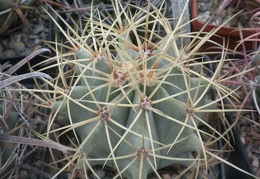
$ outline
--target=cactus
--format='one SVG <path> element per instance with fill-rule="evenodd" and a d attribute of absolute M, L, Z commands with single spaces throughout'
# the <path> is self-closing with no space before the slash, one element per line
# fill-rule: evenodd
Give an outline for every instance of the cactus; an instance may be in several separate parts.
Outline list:
<path fill-rule="evenodd" d="M 195 101 L 199 100 L 196 107 L 200 107 L 207 104 L 206 97 L 206 93 L 209 82 L 202 78 L 191 77 L 172 59 L 177 58 L 169 56 L 173 48 L 169 47 L 168 52 L 163 54 L 159 53 L 162 50 L 154 51 L 149 58 L 143 53 L 137 52 L 129 47 L 123 48 L 117 45 L 118 51 L 124 51 L 123 57 L 117 55 L 112 62 L 112 57 L 105 57 L 100 61 L 93 61 L 92 55 L 88 52 L 81 49 L 75 53 L 79 64 L 74 66 L 76 76 L 81 76 L 79 85 L 72 87 L 68 97 L 75 100 L 59 101 L 54 102 L 51 109 L 72 124 L 81 123 L 85 121 L 86 125 L 82 125 L 75 129 L 82 141 L 82 149 L 86 154 L 89 159 L 93 158 L 114 159 L 113 163 L 109 160 L 107 164 L 118 167 L 120 171 L 127 167 L 129 163 L 133 162 L 124 173 L 127 178 L 146 178 L 147 174 L 151 172 L 153 168 L 161 168 L 177 162 L 187 165 L 191 165 L 195 160 L 192 155 L 193 152 L 198 152 L 202 149 L 203 145 L 197 133 L 197 123 L 201 122 L 191 116 L 197 116 L 201 120 L 206 121 L 205 114 L 194 112 L 190 99 Z M 103 165 L 105 161 L 94 161 L 92 165 Z M 131 42 L 124 38 L 119 39 L 133 45 Z M 160 156 L 169 157 L 169 159 L 161 159 Z M 129 61 L 123 59 L 125 55 Z M 175 161 L 174 157 L 181 158 Z M 88 65 L 90 70 L 85 70 Z M 159 46 L 158 50 L 164 48 Z M 108 64 L 111 63 L 112 69 Z M 124 158 L 120 161 L 119 157 Z M 79 66 L 83 66 L 81 70 Z M 165 58 L 172 58 L 171 60 Z"/>
<path fill-rule="evenodd" d="M 75 148 L 71 150 L 72 155 L 63 160 L 68 162 L 54 177 L 73 164 L 75 174 L 76 169 L 81 170 L 85 176 L 89 170 L 99 177 L 94 171 L 93 166 L 99 165 L 114 168 L 117 172 L 115 177 L 138 178 L 147 178 L 148 174 L 154 172 L 159 177 L 158 169 L 177 163 L 184 165 L 189 169 L 195 169 L 199 170 L 199 166 L 205 165 L 207 170 L 210 159 L 214 157 L 221 160 L 209 150 L 218 140 L 223 139 L 228 142 L 215 128 L 208 123 L 208 113 L 220 113 L 225 125 L 225 108 L 216 109 L 217 103 L 222 102 L 224 98 L 228 99 L 233 96 L 233 91 L 220 85 L 217 81 L 223 60 L 218 62 L 218 68 L 211 77 L 204 77 L 205 68 L 204 63 L 217 63 L 198 61 L 197 54 L 197 49 L 211 37 L 217 29 L 203 38 L 188 32 L 181 31 L 183 14 L 180 17 L 176 26 L 173 30 L 170 25 L 170 19 L 161 14 L 159 9 L 149 2 L 147 7 L 143 9 L 136 7 L 138 11 L 132 14 L 127 8 L 121 6 L 120 1 L 115 1 L 113 7 L 117 17 L 112 25 L 108 25 L 101 19 L 97 21 L 91 17 L 87 20 L 82 37 L 63 20 L 67 24 L 69 33 L 67 33 L 55 22 L 72 46 L 61 45 L 62 51 L 56 46 L 57 56 L 46 60 L 50 62 L 56 59 L 57 63 L 47 68 L 57 67 L 59 71 L 55 84 L 48 82 L 54 89 L 42 93 L 51 93 L 48 100 L 43 100 L 45 106 L 50 105 L 52 112 L 48 129 L 48 133 L 59 132 L 63 135 L 72 130 L 75 140 L 70 140 Z M 208 93 L 211 88 L 217 89 L 218 99 L 209 100 Z M 200 42 L 191 41 L 191 44 L 178 44 L 191 36 Z M 159 25 L 163 28 L 164 36 L 159 35 L 154 29 Z M 61 127 L 54 130 L 56 119 Z M 205 126 L 210 130 L 204 131 L 199 127 Z M 232 129 L 227 126 L 225 134 Z M 204 138 L 211 139 L 205 142 Z M 64 51 L 65 46 L 69 51 Z M 185 8 L 189 5 L 187 1 Z"/>

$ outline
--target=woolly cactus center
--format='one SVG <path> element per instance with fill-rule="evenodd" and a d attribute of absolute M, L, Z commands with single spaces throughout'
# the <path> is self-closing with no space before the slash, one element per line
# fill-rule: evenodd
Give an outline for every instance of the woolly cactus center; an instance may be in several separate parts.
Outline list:
<path fill-rule="evenodd" d="M 114 86 L 118 86 L 123 85 L 126 81 L 126 79 L 128 75 L 126 74 L 124 74 L 120 71 L 115 71 L 113 75 Z"/>
<path fill-rule="evenodd" d="M 150 71 L 146 74 L 140 73 L 137 75 L 137 78 L 143 85 L 150 86 L 150 87 L 156 85 L 158 81 L 158 79 L 157 81 L 158 76 L 154 71 Z"/>
<path fill-rule="evenodd" d="M 143 110 L 147 110 L 147 106 L 151 107 L 152 106 L 151 101 L 146 95 L 144 98 L 140 100 L 140 106 Z"/>
<path fill-rule="evenodd" d="M 99 62 L 100 60 L 101 62 L 104 57 L 104 55 L 103 55 L 98 52 L 97 51 L 94 55 L 94 61 Z"/>
<path fill-rule="evenodd" d="M 69 94 L 71 90 L 70 88 L 66 88 L 62 91 L 67 95 L 69 95 Z"/>
<path fill-rule="evenodd" d="M 147 153 L 146 149 L 142 146 L 141 148 L 137 150 L 137 154 L 142 157 L 142 156 L 146 156 L 147 154 Z"/>
<path fill-rule="evenodd" d="M 144 50 L 141 51 L 144 56 L 147 57 L 152 55 L 152 51 L 148 49 L 146 50 L 142 49 Z"/>
<path fill-rule="evenodd" d="M 181 67 L 185 68 L 189 68 L 189 66 L 188 59 L 186 53 L 182 50 L 179 51 L 180 55 L 178 58 L 178 60 L 177 60 Z"/>
<path fill-rule="evenodd" d="M 115 67 L 114 71 L 111 76 L 111 80 L 109 80 L 110 84 L 114 87 L 117 87 L 123 85 L 127 82 L 130 81 L 129 75 L 130 77 L 129 73 L 132 73 L 132 76 L 137 73 L 137 67 L 135 63 L 133 62 L 128 62 L 126 63 L 121 65 L 121 67 L 117 69 Z"/>
<path fill-rule="evenodd" d="M 109 116 L 110 118 L 111 116 L 108 110 L 108 107 L 104 106 L 104 107 L 98 110 L 98 114 L 101 118 L 102 121 L 104 121 L 108 120 Z"/>
<path fill-rule="evenodd" d="M 156 70 L 158 66 L 158 62 L 154 63 L 151 68 L 152 69 L 147 69 L 145 65 L 141 67 L 136 64 L 136 62 L 132 61 L 128 61 L 126 62 L 121 64 L 119 68 L 115 66 L 112 73 L 111 73 L 109 82 L 111 86 L 116 87 L 118 87 L 124 85 L 125 83 L 134 81 L 139 83 L 143 85 L 149 86 L 153 86 L 157 84 L 158 80 L 158 76 L 156 72 L 154 71 Z M 148 56 L 152 55 L 150 50 L 144 51 L 143 49 L 142 52 L 145 56 L 149 55 Z"/>
<path fill-rule="evenodd" d="M 194 108 L 192 106 L 188 106 L 186 109 L 186 113 L 190 115 L 194 113 Z"/>

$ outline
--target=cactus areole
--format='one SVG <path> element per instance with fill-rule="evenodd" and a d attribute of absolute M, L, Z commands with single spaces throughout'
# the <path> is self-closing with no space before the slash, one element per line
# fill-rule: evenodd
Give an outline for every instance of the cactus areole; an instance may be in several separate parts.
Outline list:
<path fill-rule="evenodd" d="M 120 29 L 116 28 L 116 22 L 110 27 L 101 21 L 90 20 L 92 24 L 92 28 L 98 31 L 90 30 L 89 34 L 81 38 L 94 38 L 92 45 L 88 45 L 82 41 L 71 40 L 77 45 L 73 59 L 68 62 L 73 65 L 73 77 L 69 74 L 66 78 L 75 80 L 68 93 L 63 93 L 64 97 L 52 103 L 52 112 L 58 114 L 59 124 L 70 126 L 78 135 L 80 139 L 77 163 L 79 169 L 90 169 L 96 165 L 113 167 L 118 172 L 116 177 L 137 178 L 147 178 L 148 174 L 154 172 L 158 175 L 156 170 L 177 163 L 192 168 L 198 167 L 198 161 L 205 158 L 198 159 L 197 155 L 201 152 L 204 146 L 201 137 L 199 125 L 207 120 L 207 112 L 199 110 L 209 108 L 206 95 L 210 85 L 209 80 L 193 70 L 189 65 L 193 63 L 187 56 L 186 51 L 176 44 L 183 39 L 177 29 L 171 29 L 167 26 L 168 20 L 161 14 L 140 9 L 143 15 L 138 21 L 133 14 L 127 17 Z M 155 27 L 159 24 L 166 33 L 163 37 L 156 36 Z M 123 16 L 127 16 L 127 10 L 123 9 Z M 154 27 L 148 29 L 147 24 Z M 143 27 L 144 35 L 140 32 Z M 151 17 L 153 21 L 147 21 Z"/>

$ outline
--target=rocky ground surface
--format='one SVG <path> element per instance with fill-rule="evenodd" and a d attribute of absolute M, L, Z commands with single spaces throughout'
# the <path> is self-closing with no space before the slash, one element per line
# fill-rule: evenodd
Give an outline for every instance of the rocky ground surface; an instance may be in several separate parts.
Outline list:
<path fill-rule="evenodd" d="M 237 123 L 237 129 L 240 136 L 241 141 L 244 149 L 249 161 L 249 166 L 251 163 L 251 167 L 254 175 L 260 177 L 260 117 L 258 112 L 254 111 L 245 111 L 241 112 L 240 117 Z M 240 97 L 240 101 L 243 101 L 247 95 L 250 91 L 249 87 L 245 85 L 237 90 L 236 92 L 239 96 Z M 254 98 L 253 94 L 251 94 L 249 99 L 247 100 L 245 104 L 244 109 L 252 110 L 256 110 L 256 109 L 253 98 Z M 222 74 L 228 74 L 226 73 L 234 74 L 236 73 L 234 68 L 228 63 L 227 62 L 224 66 Z M 247 70 L 243 61 L 237 61 L 233 63 L 240 72 Z M 231 85 L 230 88 L 236 89 L 239 85 Z M 236 80 L 239 82 L 242 78 L 238 75 Z M 239 106 L 241 105 L 241 102 L 237 102 L 236 105 Z M 237 118 L 235 113 L 234 115 L 232 115 L 233 119 Z M 250 77 L 246 75 L 249 79 L 250 79 Z M 239 142 L 236 143 L 239 145 Z"/>
<path fill-rule="evenodd" d="M 33 31 L 29 31 L 20 20 L 17 21 L 15 26 L 11 29 L 5 34 L 0 37 L 0 59 L 3 58 L 16 57 L 29 55 L 30 54 L 34 51 L 43 47 L 45 43 L 41 40 L 48 40 L 50 36 L 49 37 L 50 29 L 50 19 L 43 9 L 44 8 L 42 7 L 47 8 L 46 4 L 38 4 L 36 9 L 34 10 L 29 10 L 27 13 L 26 17 L 29 22 L 31 30 Z"/>
<path fill-rule="evenodd" d="M 238 123 L 238 128 L 240 135 L 240 137 L 246 152 L 248 156 L 249 162 L 251 163 L 252 169 L 255 175 L 259 177 L 260 177 L 260 164 L 259 166 L 260 160 L 260 118 L 257 114 L 253 113 L 247 113 L 249 114 L 245 114 Z"/>
<path fill-rule="evenodd" d="M 249 14 L 241 13 L 241 15 L 238 15 L 230 20 L 229 19 L 234 15 L 240 11 L 242 9 L 238 9 L 234 6 L 237 4 L 232 4 L 232 3 L 218 15 L 213 15 L 215 14 L 217 9 L 220 5 L 223 0 L 198 0 L 198 13 L 200 17 L 199 20 L 202 22 L 206 22 L 209 20 L 211 24 L 217 25 L 221 25 L 222 24 L 226 21 L 228 21 L 225 26 L 234 27 L 238 27 L 239 24 L 241 24 L 241 26 L 245 28 L 250 27 L 249 20 L 250 20 L 250 16 Z M 214 17 L 211 19 L 209 18 Z"/>

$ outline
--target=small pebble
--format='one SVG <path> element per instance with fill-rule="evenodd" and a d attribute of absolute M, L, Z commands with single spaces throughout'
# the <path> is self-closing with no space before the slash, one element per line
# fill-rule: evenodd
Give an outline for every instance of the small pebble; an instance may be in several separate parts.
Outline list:
<path fill-rule="evenodd" d="M 39 37 L 42 39 L 46 39 L 48 34 L 44 33 L 41 33 Z"/>
<path fill-rule="evenodd" d="M 240 137 L 242 144 L 245 144 L 245 138 L 244 137 Z"/>
<path fill-rule="evenodd" d="M 32 42 L 36 45 L 40 44 L 41 41 L 38 39 L 36 39 Z"/>
<path fill-rule="evenodd" d="M 228 7 L 227 12 L 228 17 L 229 16 L 233 16 L 235 12 L 235 9 L 232 7 Z"/>
<path fill-rule="evenodd" d="M 49 33 L 49 28 L 44 28 L 43 32 L 48 33 Z"/>
<path fill-rule="evenodd" d="M 42 31 L 44 30 L 44 25 L 43 24 L 39 24 L 35 26 L 33 30 L 34 33 L 37 34 Z"/>
<path fill-rule="evenodd" d="M 17 43 L 17 46 L 19 46 L 15 49 L 19 52 L 22 52 L 25 48 L 25 46 L 23 42 L 19 42 L 21 43 Z"/>
<path fill-rule="evenodd" d="M 202 15 L 203 14 L 199 14 L 203 16 L 200 17 L 199 19 L 200 21 L 206 23 L 204 22 L 208 22 L 207 21 L 210 17 L 210 11 L 207 11 Z"/>
<path fill-rule="evenodd" d="M 26 179 L 24 178 L 28 177 L 28 172 L 25 170 L 21 170 L 19 173 L 19 179 Z"/>
<path fill-rule="evenodd" d="M 198 3 L 198 7 L 200 10 L 200 12 L 204 12 L 209 10 L 211 6 L 211 4 L 210 3 L 200 2 L 202 3 Z"/>
<path fill-rule="evenodd" d="M 22 53 L 18 55 L 21 56 L 26 56 L 32 53 L 34 51 L 32 49 L 26 48 L 26 50 L 25 48 L 23 52 L 20 52 Z"/>
<path fill-rule="evenodd" d="M 41 14 L 41 18 L 47 21 L 50 19 L 48 15 L 46 14 Z M 44 13 L 45 13 L 45 12 L 44 11 Z"/>
<path fill-rule="evenodd" d="M 223 10 L 219 15 L 220 18 L 222 19 L 226 17 L 227 15 L 227 11 L 225 10 Z"/>
<path fill-rule="evenodd" d="M 163 179 L 171 179 L 170 175 L 168 174 L 162 174 Z"/>
<path fill-rule="evenodd" d="M 14 57 L 16 55 L 14 51 L 10 49 L 6 50 L 5 50 L 3 54 L 4 57 Z"/>
<path fill-rule="evenodd" d="M 252 138 L 248 136 L 246 137 L 245 138 L 245 142 L 247 143 L 251 143 L 252 142 Z"/>
<path fill-rule="evenodd" d="M 253 160 L 252 165 L 254 167 L 259 167 L 259 162 L 257 157 L 255 156 L 253 156 Z"/>
<path fill-rule="evenodd" d="M 38 37 L 39 36 L 35 34 L 32 34 L 28 35 L 28 38 L 31 39 L 37 39 Z"/>

